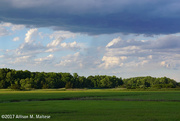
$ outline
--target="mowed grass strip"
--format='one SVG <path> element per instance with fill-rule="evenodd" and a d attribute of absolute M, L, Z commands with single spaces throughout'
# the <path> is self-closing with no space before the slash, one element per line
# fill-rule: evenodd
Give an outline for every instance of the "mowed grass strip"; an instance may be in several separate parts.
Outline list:
<path fill-rule="evenodd" d="M 78 100 L 62 100 L 60 101 L 42 101 L 24 102 L 4 103 L 0 103 L 0 115 L 6 114 L 27 115 L 50 115 L 51 117 L 50 121 L 179 121 L 180 119 L 180 103 L 178 102 L 153 102 L 149 101 L 145 102 L 135 101 L 109 101 L 85 100 L 86 101 Z M 43 121 L 46 119 L 34 119 L 33 120 Z M 24 119 L 13 119 L 13 121 L 19 121 Z M 26 119 L 27 121 L 31 120 L 32 121 L 32 119 Z"/>

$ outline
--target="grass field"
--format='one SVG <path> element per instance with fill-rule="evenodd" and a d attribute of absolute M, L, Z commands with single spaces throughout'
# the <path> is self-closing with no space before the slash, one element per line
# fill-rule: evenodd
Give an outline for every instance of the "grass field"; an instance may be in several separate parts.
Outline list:
<path fill-rule="evenodd" d="M 120 90 L 112 89 L 80 90 L 73 90 L 63 91 L 63 89 L 58 90 L 45 90 L 23 91 L 0 90 L 0 120 L 13 120 L 17 121 L 22 120 L 35 120 L 42 121 L 46 120 L 57 121 L 180 121 L 180 91 L 138 91 Z M 36 115 L 42 116 L 43 114 L 47 119 L 36 118 Z M 28 116 L 28 118 L 24 119 L 20 116 Z M 34 116 L 34 118 L 30 118 L 30 114 Z M 9 119 L 14 115 L 13 119 Z M 2 119 L 6 117 L 8 119 Z M 46 117 L 50 116 L 50 118 Z"/>

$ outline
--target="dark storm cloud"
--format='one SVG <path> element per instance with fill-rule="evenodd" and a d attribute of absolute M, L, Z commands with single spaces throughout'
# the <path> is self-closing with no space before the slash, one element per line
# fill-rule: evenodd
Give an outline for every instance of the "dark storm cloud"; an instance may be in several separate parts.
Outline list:
<path fill-rule="evenodd" d="M 58 30 L 66 30 L 74 32 L 82 32 L 90 34 L 104 34 L 120 32 L 125 34 L 129 33 L 144 34 L 167 34 L 180 32 L 180 0 L 135 0 L 99 0 L 51 0 L 47 1 L 43 0 L 0 0 L 0 21 L 13 23 L 18 24 L 24 24 L 28 26 L 45 27 L 52 27 Z"/>

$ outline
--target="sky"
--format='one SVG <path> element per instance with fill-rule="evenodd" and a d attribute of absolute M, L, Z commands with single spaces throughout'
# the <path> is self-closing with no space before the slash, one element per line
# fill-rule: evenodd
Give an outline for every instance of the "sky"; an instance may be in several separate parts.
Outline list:
<path fill-rule="evenodd" d="M 9 68 L 19 70 L 39 71 L 50 72 L 62 72 L 77 73 L 81 76 L 100 75 L 114 75 L 118 77 L 127 78 L 141 76 L 163 77 L 165 76 L 174 79 L 180 83 L 180 0 L 174 0 L 106 0 L 45 0 L 0 0 L 0 68 Z"/>

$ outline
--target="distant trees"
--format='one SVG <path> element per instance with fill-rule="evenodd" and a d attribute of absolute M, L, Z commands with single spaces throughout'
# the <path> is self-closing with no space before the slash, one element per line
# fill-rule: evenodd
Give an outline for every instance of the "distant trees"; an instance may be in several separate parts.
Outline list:
<path fill-rule="evenodd" d="M 165 77 L 157 78 L 148 76 L 146 77 L 137 77 L 126 79 L 123 80 L 124 84 L 128 89 L 143 88 L 147 88 L 151 87 L 156 88 L 175 88 L 178 84 L 175 80 Z"/>
<path fill-rule="evenodd" d="M 76 73 L 75 72 L 72 76 L 70 73 L 57 73 L 51 72 L 47 73 L 43 72 L 32 72 L 25 70 L 26 71 L 18 70 L 16 70 L 4 68 L 0 69 L 0 88 L 3 89 L 7 88 L 24 90 L 25 89 L 37 89 L 58 88 L 107 88 L 124 87 L 129 89 L 144 88 L 142 89 L 149 88 L 174 88 L 178 86 L 180 86 L 179 82 L 178 84 L 175 80 L 165 77 L 157 78 L 148 76 L 146 77 L 137 77 L 125 79 L 119 78 L 115 76 L 97 75 L 93 76 L 91 75 L 86 78 L 87 77 L 81 76 L 80 76 Z"/>

